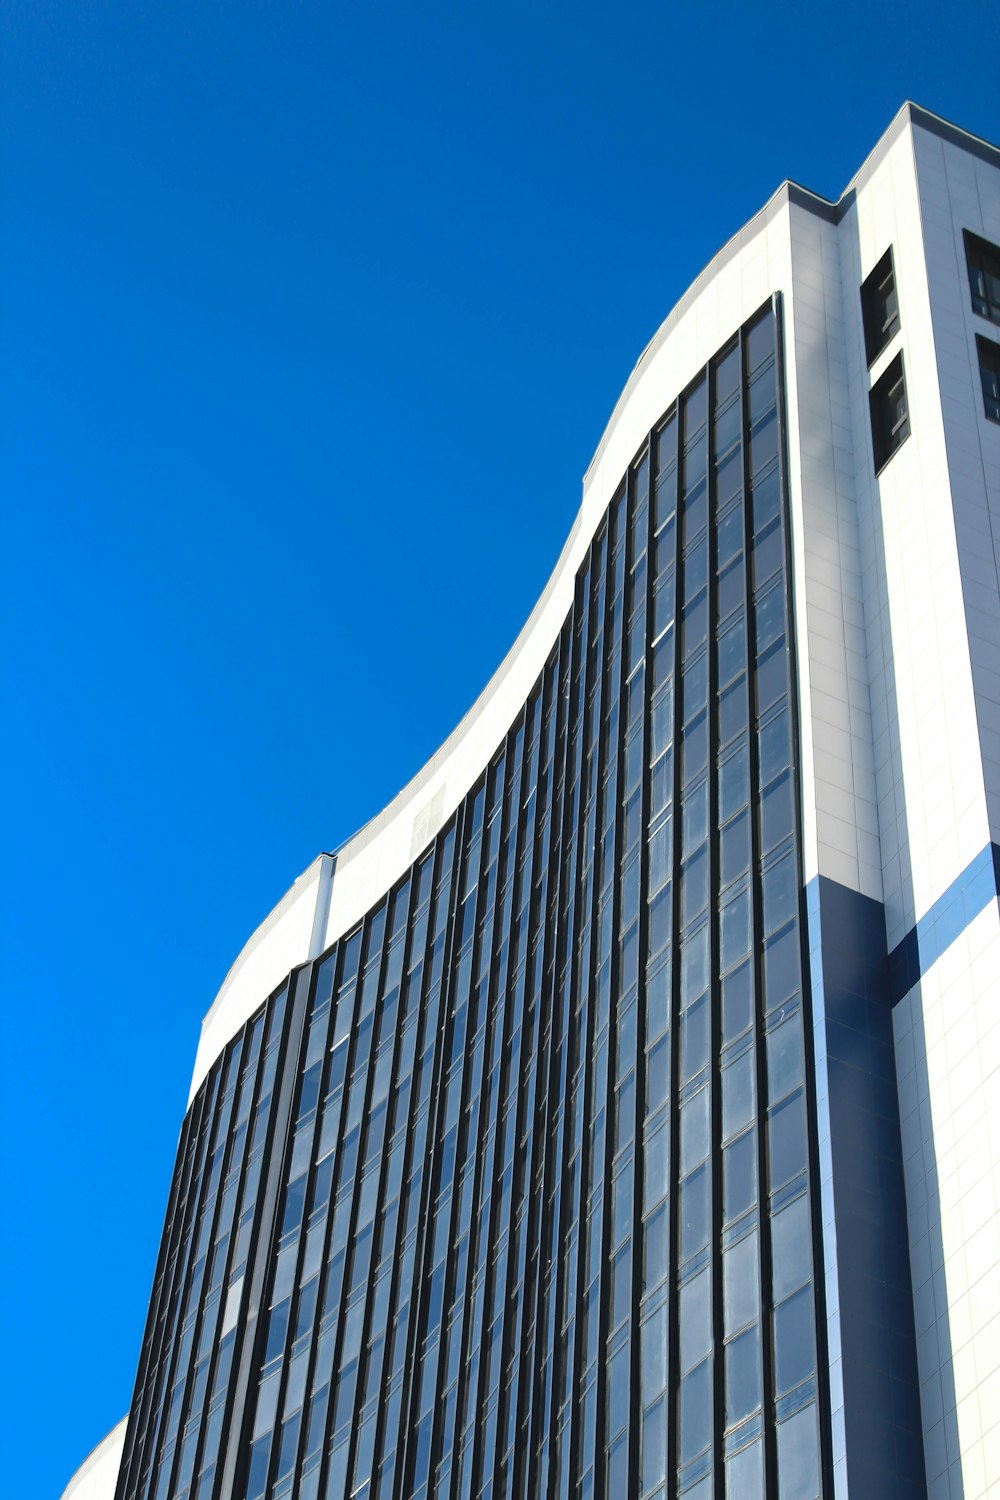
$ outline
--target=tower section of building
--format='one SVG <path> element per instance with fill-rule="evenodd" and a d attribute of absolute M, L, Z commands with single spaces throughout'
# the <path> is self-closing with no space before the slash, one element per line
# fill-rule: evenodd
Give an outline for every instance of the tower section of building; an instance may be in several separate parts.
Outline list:
<path fill-rule="evenodd" d="M 336 854 L 319 857 L 247 946 L 205 1020 L 176 1166 L 116 1492 L 118 1500 L 632 1495 L 648 1499 L 984 1496 L 1000 1462 L 996 1140 L 1000 942 L 996 847 L 1000 770 L 1000 249 L 1000 152 L 907 105 L 836 206 L 787 184 L 705 270 L 659 330 L 628 381 L 585 479 L 583 507 L 548 587 L 507 660 L 451 739 L 387 810 Z"/>

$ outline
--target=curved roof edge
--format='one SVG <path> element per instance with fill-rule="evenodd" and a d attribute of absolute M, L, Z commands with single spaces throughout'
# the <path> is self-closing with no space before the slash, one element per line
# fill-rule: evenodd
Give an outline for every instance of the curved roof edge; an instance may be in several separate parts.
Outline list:
<path fill-rule="evenodd" d="M 62 1493 L 60 1500 L 113 1500 L 123 1452 L 128 1420 L 127 1414 L 91 1451 L 73 1475 Z"/>
<path fill-rule="evenodd" d="M 666 408 L 718 348 L 776 290 L 786 289 L 790 272 L 788 221 L 792 207 L 838 223 L 901 134 L 916 125 L 998 165 L 1000 149 L 907 101 L 835 203 L 788 180 L 712 258 L 667 315 L 639 357 L 613 409 L 584 477 L 582 503 L 554 568 L 534 609 L 495 673 L 452 733 L 391 802 L 334 852 L 318 856 L 256 930 L 235 961 L 204 1021 L 191 1086 L 191 1098 L 229 1038 L 296 966 L 316 956 L 357 923 L 427 847 L 481 773 L 526 700 L 553 647 L 573 599 L 576 574 L 599 523 L 638 446 Z"/>

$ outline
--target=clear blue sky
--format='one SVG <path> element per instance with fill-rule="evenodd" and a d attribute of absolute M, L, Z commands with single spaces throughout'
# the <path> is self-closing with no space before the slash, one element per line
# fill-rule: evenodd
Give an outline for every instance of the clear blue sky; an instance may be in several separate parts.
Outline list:
<path fill-rule="evenodd" d="M 287 3 L 8 0 L 3 13 L 2 369 L 5 873 L 4 990 L 4 1494 L 54 1500 L 79 1462 L 127 1408 L 199 1022 L 243 940 L 317 851 L 338 844 L 390 798 L 444 738 L 496 667 L 541 590 L 578 506 L 582 476 L 617 394 L 648 338 L 705 262 L 787 176 L 835 197 L 907 96 L 996 141 L 1000 136 L 995 4 L 688 5 Z"/>

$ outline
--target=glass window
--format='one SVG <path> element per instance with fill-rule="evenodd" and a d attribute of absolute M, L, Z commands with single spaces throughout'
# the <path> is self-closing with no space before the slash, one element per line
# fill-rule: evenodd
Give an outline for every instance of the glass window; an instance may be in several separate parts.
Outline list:
<path fill-rule="evenodd" d="M 910 429 L 902 351 L 893 360 L 872 388 L 870 394 L 870 411 L 875 472 L 878 474 L 909 435 Z"/>
<path fill-rule="evenodd" d="M 779 1394 L 793 1389 L 815 1372 L 815 1339 L 812 1284 L 807 1284 L 774 1309 L 775 1349 L 775 1386 Z"/>
<path fill-rule="evenodd" d="M 680 1171 L 685 1174 L 708 1156 L 710 1119 L 709 1107 L 710 1095 L 708 1088 L 703 1088 L 682 1105 L 680 1123 Z"/>
<path fill-rule="evenodd" d="M 754 1100 L 754 1060 L 752 1051 L 748 1051 L 722 1070 L 722 1099 L 723 1137 L 728 1140 L 750 1124 L 753 1118 Z"/>
<path fill-rule="evenodd" d="M 710 1178 L 707 1164 L 702 1164 L 681 1186 L 681 1262 L 685 1261 L 708 1242 L 710 1221 Z"/>
<path fill-rule="evenodd" d="M 709 1055 L 709 1024 L 710 1016 L 708 995 L 701 997 L 681 1015 L 681 1083 L 687 1082 L 707 1067 Z"/>
<path fill-rule="evenodd" d="M 722 829 L 720 840 L 720 882 L 723 888 L 729 885 L 749 868 L 750 858 L 750 830 L 748 813 L 744 811 Z"/>
<path fill-rule="evenodd" d="M 707 1360 L 682 1378 L 680 1389 L 680 1463 L 686 1463 L 703 1451 L 711 1441 L 712 1431 L 712 1398 L 711 1361 Z"/>
<path fill-rule="evenodd" d="M 1000 325 L 1000 248 L 965 229 L 964 236 L 973 312 Z"/>
<path fill-rule="evenodd" d="M 725 1041 L 729 1041 L 742 1034 L 751 1023 L 753 991 L 751 966 L 746 964 L 729 975 L 722 982 L 723 1029 Z"/>
<path fill-rule="evenodd" d="M 749 1323 L 756 1322 L 759 1317 L 760 1299 L 757 1230 L 726 1251 L 723 1257 L 723 1274 L 725 1330 L 727 1336 L 731 1336 Z"/>
<path fill-rule="evenodd" d="M 737 1425 L 761 1405 L 761 1374 L 759 1326 L 749 1328 L 726 1346 L 725 1361 L 726 1392 L 725 1401 L 725 1424 L 727 1428 Z"/>
<path fill-rule="evenodd" d="M 812 1403 L 778 1426 L 777 1435 L 779 1487 L 781 1493 L 796 1497 L 796 1500 L 816 1500 L 820 1493 L 819 1458 L 816 1406 Z"/>
<path fill-rule="evenodd" d="M 861 286 L 861 298 L 867 363 L 869 367 L 895 335 L 900 325 L 891 245 Z"/>
<path fill-rule="evenodd" d="M 756 1200 L 756 1138 L 754 1130 L 750 1130 L 727 1146 L 723 1153 L 723 1202 L 725 1219 L 730 1222 L 746 1211 Z"/>
<path fill-rule="evenodd" d="M 772 1244 L 772 1273 L 774 1302 L 780 1302 L 812 1276 L 811 1228 L 808 1198 L 804 1194 L 774 1215 L 771 1222 Z"/>
<path fill-rule="evenodd" d="M 642 1394 L 644 1403 L 664 1389 L 667 1383 L 668 1310 L 666 1304 L 649 1314 L 643 1323 L 641 1347 L 642 1357 Z"/>
<path fill-rule="evenodd" d="M 707 1356 L 711 1350 L 712 1334 L 711 1278 L 709 1270 L 705 1268 L 680 1288 L 679 1299 L 680 1359 L 682 1372 L 688 1370 Z"/>
<path fill-rule="evenodd" d="M 768 1033 L 767 1046 L 768 1090 L 771 1101 L 780 1100 L 803 1081 L 802 1013 L 798 1010 L 788 1019 Z"/>
<path fill-rule="evenodd" d="M 726 1460 L 726 1500 L 763 1500 L 762 1444 L 758 1439 Z M 790 1493 L 795 1494 L 794 1489 Z"/>
<path fill-rule="evenodd" d="M 772 1191 L 804 1169 L 806 1164 L 806 1125 L 803 1093 L 799 1090 L 771 1111 L 769 1119 L 770 1161 L 770 1186 Z"/>
<path fill-rule="evenodd" d="M 985 416 L 991 421 L 1000 423 L 1000 345 L 994 344 L 977 335 L 977 346 Z"/>

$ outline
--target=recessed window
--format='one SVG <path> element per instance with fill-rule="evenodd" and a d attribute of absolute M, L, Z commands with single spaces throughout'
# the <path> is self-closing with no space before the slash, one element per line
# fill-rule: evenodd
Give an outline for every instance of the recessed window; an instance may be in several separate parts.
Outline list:
<path fill-rule="evenodd" d="M 910 431 L 907 399 L 901 352 L 893 360 L 870 391 L 870 405 L 874 462 L 876 474 L 881 470 L 908 436 Z"/>
<path fill-rule="evenodd" d="M 1000 325 L 1000 248 L 966 230 L 964 235 L 973 312 Z"/>
<path fill-rule="evenodd" d="M 900 326 L 892 253 L 890 246 L 861 287 L 861 297 L 867 362 L 869 366 L 886 347 Z"/>
<path fill-rule="evenodd" d="M 977 345 L 985 413 L 989 420 L 1000 423 L 1000 346 L 977 335 Z"/>

